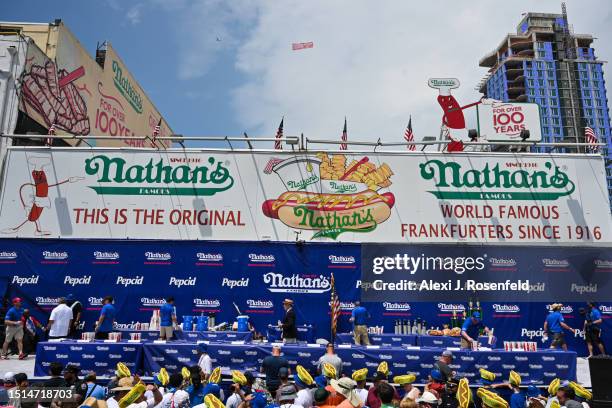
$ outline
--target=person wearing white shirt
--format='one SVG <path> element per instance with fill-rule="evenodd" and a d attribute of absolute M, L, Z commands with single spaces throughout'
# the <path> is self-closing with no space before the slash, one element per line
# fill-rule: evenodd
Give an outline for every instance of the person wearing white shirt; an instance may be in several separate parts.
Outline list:
<path fill-rule="evenodd" d="M 210 357 L 207 352 L 207 345 L 204 343 L 197 343 L 197 351 L 199 355 L 198 365 L 206 376 L 206 379 L 211 374 L 212 370 L 212 361 Z"/>
<path fill-rule="evenodd" d="M 309 388 L 308 384 L 304 382 L 305 380 L 301 378 L 299 372 L 294 375 L 294 384 L 298 390 L 294 402 L 295 405 L 300 405 L 305 408 L 311 408 L 313 405 L 313 391 Z M 310 378 L 307 380 L 312 381 L 312 379 Z"/>
<path fill-rule="evenodd" d="M 60 298 L 57 306 L 52 311 L 46 328 L 49 330 L 49 338 L 58 338 L 67 337 L 73 317 L 73 312 L 71 308 L 67 306 L 64 298 Z"/>

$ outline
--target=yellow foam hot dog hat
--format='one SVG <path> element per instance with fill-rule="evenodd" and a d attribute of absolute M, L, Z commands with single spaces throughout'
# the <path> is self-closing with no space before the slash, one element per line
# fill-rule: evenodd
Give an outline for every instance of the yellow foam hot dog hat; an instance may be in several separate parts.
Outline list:
<path fill-rule="evenodd" d="M 297 375 L 300 381 L 304 383 L 304 384 L 308 386 L 312 385 L 314 381 L 312 377 L 308 371 L 302 366 L 297 364 L 296 369 Z"/>
<path fill-rule="evenodd" d="M 458 403 L 458 408 L 466 408 L 470 407 L 473 396 L 469 386 L 469 382 L 467 378 L 463 378 L 459 380 L 457 392 L 456 396 Z"/>
<path fill-rule="evenodd" d="M 557 400 L 553 400 L 550 405 L 550 408 L 561 408 L 560 404 Z"/>
<path fill-rule="evenodd" d="M 181 370 L 181 374 L 184 380 L 190 380 L 191 376 L 191 372 L 190 371 L 187 367 L 183 367 Z"/>
<path fill-rule="evenodd" d="M 231 373 L 232 377 L 232 381 L 240 385 L 246 385 L 247 381 L 247 380 L 244 374 L 241 372 L 237 370 L 233 370 Z"/>
<path fill-rule="evenodd" d="M 577 396 L 586 400 L 591 400 L 592 398 L 592 393 L 579 384 L 573 381 L 570 381 L 569 385 L 574 391 Z"/>
<path fill-rule="evenodd" d="M 335 379 L 337 375 L 335 367 L 331 364 L 329 363 L 323 363 L 323 375 L 328 378 L 333 378 Z"/>
<path fill-rule="evenodd" d="M 489 371 L 482 368 L 478 371 L 480 372 L 481 379 L 486 380 L 484 381 L 492 382 L 495 380 L 496 376 L 495 374 Z"/>
<path fill-rule="evenodd" d="M 168 384 L 169 380 L 169 375 L 166 369 L 162 367 L 157 375 L 157 378 L 160 383 L 164 386 L 165 386 Z"/>
<path fill-rule="evenodd" d="M 554 378 L 550 383 L 548 387 L 548 392 L 550 396 L 555 396 L 560 386 L 560 379 L 558 378 Z"/>
<path fill-rule="evenodd" d="M 138 400 L 144 393 L 146 389 L 145 384 L 139 383 L 133 387 L 125 396 L 118 401 L 119 408 L 125 408 Z"/>
<path fill-rule="evenodd" d="M 204 404 L 205 404 L 207 408 L 225 408 L 225 406 L 222 401 L 213 394 L 208 393 L 205 397 L 204 400 Z"/>
<path fill-rule="evenodd" d="M 393 382 L 400 385 L 409 384 L 413 383 L 416 379 L 416 376 L 413 374 L 405 374 L 407 375 L 402 375 L 393 377 Z"/>
<path fill-rule="evenodd" d="M 377 372 L 380 372 L 383 373 L 386 377 L 389 373 L 389 369 L 388 364 L 386 361 L 382 361 L 378 366 L 377 368 Z"/>
<path fill-rule="evenodd" d="M 484 388 L 479 388 L 477 391 L 477 395 L 481 398 L 483 405 L 489 408 L 508 408 L 509 406 L 506 400 L 497 394 Z"/>
<path fill-rule="evenodd" d="M 116 368 L 116 375 L 118 378 L 122 378 L 131 376 L 131 374 L 130 369 L 122 362 L 118 362 Z"/>
<path fill-rule="evenodd" d="M 512 370 L 511 370 L 509 374 L 509 380 L 510 384 L 517 387 L 520 386 L 522 380 L 520 375 L 516 372 Z"/>
<path fill-rule="evenodd" d="M 221 378 L 221 369 L 220 367 L 216 367 L 211 373 L 208 380 L 209 383 L 213 383 L 217 384 L 220 382 Z"/>
<path fill-rule="evenodd" d="M 368 370 L 367 368 L 363 368 L 358 370 L 357 370 L 352 373 L 352 379 L 357 382 L 366 380 L 368 372 Z"/>

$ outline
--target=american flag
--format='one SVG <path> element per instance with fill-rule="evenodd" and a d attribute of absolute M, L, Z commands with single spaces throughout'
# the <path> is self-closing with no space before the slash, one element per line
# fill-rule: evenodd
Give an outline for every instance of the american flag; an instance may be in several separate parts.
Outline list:
<path fill-rule="evenodd" d="M 161 127 L 162 119 L 160 118 L 156 126 L 154 127 L 152 136 L 151 147 L 157 147 L 156 142 L 157 137 L 160 135 L 161 131 Z"/>
<path fill-rule="evenodd" d="M 275 165 L 282 162 L 284 160 L 282 159 L 274 158 L 274 157 L 269 160 L 264 169 L 264 173 L 267 174 L 271 174 Z"/>
<path fill-rule="evenodd" d="M 313 48 L 314 44 L 312 41 L 310 42 L 296 43 L 292 43 L 292 50 L 300 50 L 309 48 Z"/>
<path fill-rule="evenodd" d="M 284 121 L 284 117 L 283 117 L 280 123 L 276 134 L 276 138 L 275 142 L 274 147 L 277 150 L 282 150 L 282 143 L 283 133 Z"/>
<path fill-rule="evenodd" d="M 338 321 L 340 314 L 340 303 L 335 287 L 335 281 L 333 273 L 331 275 L 331 300 L 330 304 L 331 310 L 331 326 L 332 340 L 334 339 L 336 334 Z"/>
<path fill-rule="evenodd" d="M 341 140 L 344 142 L 346 142 L 348 138 L 347 131 L 347 121 L 345 116 L 345 118 L 344 125 L 342 134 L 341 136 Z M 348 147 L 346 143 L 342 143 L 340 146 L 340 150 L 347 150 Z"/>
<path fill-rule="evenodd" d="M 49 128 L 48 131 L 48 135 L 56 135 L 56 127 L 54 122 Z M 48 146 L 52 146 L 53 142 L 53 138 L 47 138 L 46 141 L 46 145 Z"/>
<path fill-rule="evenodd" d="M 412 128 L 411 117 L 410 117 L 408 125 L 405 131 L 404 138 L 407 142 L 414 142 L 414 137 Z M 411 151 L 415 151 L 416 149 L 416 145 L 412 144 L 410 144 L 406 147 Z"/>
<path fill-rule="evenodd" d="M 585 136 L 585 139 L 586 143 L 595 145 L 599 143 L 599 141 L 594 131 L 591 127 L 586 127 L 584 132 Z M 592 152 L 598 152 L 599 150 L 598 146 L 593 146 L 588 149 Z"/>

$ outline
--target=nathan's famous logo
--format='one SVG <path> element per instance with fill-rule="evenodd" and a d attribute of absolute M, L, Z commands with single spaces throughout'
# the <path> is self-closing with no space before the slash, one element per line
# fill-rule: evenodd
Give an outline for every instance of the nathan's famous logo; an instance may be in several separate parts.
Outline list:
<path fill-rule="evenodd" d="M 488 163 L 480 170 L 472 168 L 464 170 L 461 164 L 452 161 L 448 162 L 433 159 L 419 165 L 421 177 L 426 180 L 435 180 L 437 190 L 428 191 L 439 199 L 452 200 L 552 200 L 572 194 L 575 189 L 575 184 L 559 167 L 550 162 L 544 163 L 544 169 L 540 170 L 523 169 L 509 170 L 501 169 L 499 163 L 491 168 Z M 477 189 L 477 191 L 469 191 L 469 189 Z"/>
<path fill-rule="evenodd" d="M 286 276 L 279 273 L 270 272 L 263 275 L 263 279 L 264 283 L 268 284 L 268 290 L 275 293 L 291 292 L 292 293 L 323 293 L 330 290 L 331 286 L 329 278 L 322 275 L 313 275 L 315 276 L 294 274 L 290 276 Z"/>
<path fill-rule="evenodd" d="M 208 165 L 192 167 L 188 165 L 175 165 L 165 164 L 161 157 L 155 164 L 152 157 L 146 165 L 128 165 L 123 157 L 111 157 L 104 155 L 98 155 L 85 160 L 85 171 L 87 175 L 98 176 L 97 183 L 113 183 L 113 186 L 98 185 L 88 186 L 99 194 L 120 195 L 172 195 L 195 196 L 211 196 L 218 192 L 226 191 L 233 186 L 234 180 L 229 171 L 221 162 L 212 157 L 208 157 Z M 135 186 L 124 186 L 115 184 L 140 184 Z M 187 185 L 183 188 L 179 185 Z"/>
<path fill-rule="evenodd" d="M 112 64 L 112 68 L 114 75 L 114 82 L 115 86 L 126 100 L 128 101 L 134 110 L 138 113 L 142 113 L 143 108 L 142 101 L 142 97 L 136 89 L 131 82 L 128 77 L 123 75 L 123 71 L 121 67 L 117 61 L 113 60 Z"/>
<path fill-rule="evenodd" d="M 342 154 L 328 156 L 326 153 L 319 153 L 314 156 L 293 157 L 285 160 L 271 159 L 264 170 L 266 174 L 276 173 L 287 190 L 277 198 L 265 201 L 262 206 L 262 211 L 266 216 L 279 220 L 291 228 L 316 231 L 312 238 L 324 237 L 334 239 L 344 232 L 371 232 L 381 223 L 389 219 L 395 199 L 391 192 L 380 192 L 392 184 L 390 179 L 393 173 L 390 167 L 385 163 L 378 166 L 370 162 L 368 157 L 347 162 L 347 157 Z"/>

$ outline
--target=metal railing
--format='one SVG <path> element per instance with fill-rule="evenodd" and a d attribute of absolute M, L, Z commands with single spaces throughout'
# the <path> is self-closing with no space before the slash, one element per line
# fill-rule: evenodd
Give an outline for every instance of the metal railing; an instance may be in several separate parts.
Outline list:
<path fill-rule="evenodd" d="M 363 146 L 376 148 L 381 147 L 407 147 L 412 145 L 424 148 L 430 146 L 444 146 L 450 143 L 450 140 L 433 140 L 409 142 L 383 142 L 380 138 L 376 141 L 352 140 L 313 139 L 303 136 L 285 136 L 281 138 L 271 137 L 227 136 L 189 136 L 175 135 L 152 138 L 151 136 L 102 136 L 89 135 L 85 136 L 63 135 L 0 134 L 0 138 L 45 140 L 52 139 L 82 141 L 86 143 L 88 139 L 99 140 L 144 141 L 151 141 L 151 149 L 165 149 L 165 145 L 157 146 L 155 142 L 160 141 L 169 141 L 178 143 L 185 149 L 183 141 L 196 141 L 223 142 L 227 143 L 231 150 L 236 150 L 230 142 L 243 142 L 247 144 L 249 150 L 253 150 L 253 143 L 270 142 L 280 141 L 294 150 L 308 150 L 309 145 L 334 145 Z M 503 146 L 524 148 L 529 147 L 570 148 L 602 148 L 608 146 L 604 143 L 592 144 L 588 143 L 554 142 L 537 142 L 528 140 L 512 142 L 488 141 L 463 141 L 464 147 L 492 147 Z"/>

